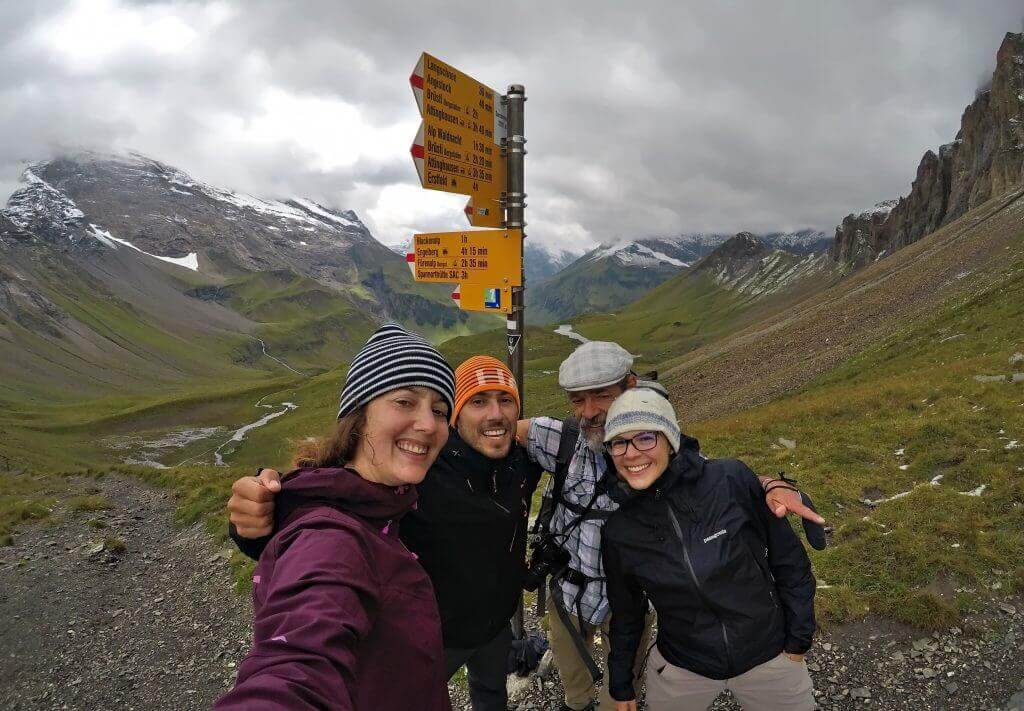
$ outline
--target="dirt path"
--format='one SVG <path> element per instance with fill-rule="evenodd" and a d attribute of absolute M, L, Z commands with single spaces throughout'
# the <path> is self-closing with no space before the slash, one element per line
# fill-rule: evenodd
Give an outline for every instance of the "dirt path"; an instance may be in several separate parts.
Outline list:
<path fill-rule="evenodd" d="M 95 486 L 113 507 L 107 511 L 69 512 L 60 524 L 25 527 L 15 537 L 15 545 L 0 549 L 0 605 L 5 613 L 0 633 L 0 709 L 206 709 L 233 681 L 235 667 L 249 647 L 250 604 L 234 592 L 228 566 L 200 525 L 183 530 L 172 526 L 173 502 L 169 494 L 129 481 L 110 478 L 97 482 L 82 482 L 82 487 Z M 126 546 L 122 552 L 96 546 L 103 538 L 120 539 Z M 106 528 L 95 528 L 85 523 L 90 519 L 105 522 Z"/>

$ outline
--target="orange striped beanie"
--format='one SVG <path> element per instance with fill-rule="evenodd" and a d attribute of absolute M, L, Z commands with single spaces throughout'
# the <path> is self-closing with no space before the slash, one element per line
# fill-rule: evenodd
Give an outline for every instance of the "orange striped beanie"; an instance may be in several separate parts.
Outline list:
<path fill-rule="evenodd" d="M 470 357 L 455 369 L 456 387 L 455 403 L 450 421 L 454 424 L 462 408 L 471 397 L 478 393 L 491 390 L 507 392 L 515 398 L 517 407 L 521 407 L 521 402 L 517 386 L 512 373 L 505 363 L 491 356 L 480 355 Z"/>

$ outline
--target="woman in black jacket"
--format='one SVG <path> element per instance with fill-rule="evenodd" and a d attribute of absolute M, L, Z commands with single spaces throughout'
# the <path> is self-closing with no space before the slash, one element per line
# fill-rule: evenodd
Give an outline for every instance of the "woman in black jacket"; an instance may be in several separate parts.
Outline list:
<path fill-rule="evenodd" d="M 614 492 L 622 506 L 605 524 L 602 552 L 612 614 L 609 662 L 610 693 L 620 711 L 637 709 L 631 670 L 649 601 L 658 613 L 658 637 L 646 670 L 647 708 L 653 711 L 704 710 L 726 688 L 750 711 L 815 709 L 811 681 L 803 659 L 815 629 L 813 602 L 816 585 L 805 550 L 785 519 L 774 518 L 763 504 L 763 490 L 755 474 L 739 460 L 708 460 L 701 456 L 696 440 L 681 436 L 671 404 L 655 391 L 633 388 L 619 397 L 608 412 L 605 441 L 619 479 Z"/>

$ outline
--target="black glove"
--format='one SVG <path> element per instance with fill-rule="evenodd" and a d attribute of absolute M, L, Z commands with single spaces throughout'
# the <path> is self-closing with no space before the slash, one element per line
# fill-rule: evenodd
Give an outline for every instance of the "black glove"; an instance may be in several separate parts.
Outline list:
<path fill-rule="evenodd" d="M 823 525 L 806 519 L 802 519 L 803 528 L 808 542 L 815 550 L 822 550 L 826 548 L 827 543 L 825 530 Z M 816 513 L 818 513 L 807 493 L 800 491 L 802 503 Z"/>

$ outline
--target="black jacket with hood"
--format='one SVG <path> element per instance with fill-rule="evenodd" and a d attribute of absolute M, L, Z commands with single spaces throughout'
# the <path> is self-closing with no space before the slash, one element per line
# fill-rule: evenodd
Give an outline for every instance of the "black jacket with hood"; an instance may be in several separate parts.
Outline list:
<path fill-rule="evenodd" d="M 611 696 L 618 700 L 633 700 L 632 665 L 641 639 L 648 599 L 658 613 L 657 647 L 667 662 L 712 679 L 732 678 L 785 652 L 802 654 L 809 649 L 815 626 L 813 603 L 816 585 L 805 549 L 785 519 L 776 518 L 764 504 L 764 492 L 755 474 L 739 460 L 706 460 L 700 455 L 697 440 L 683 437 L 680 450 L 662 476 L 648 489 L 637 493 L 621 482 L 611 492 L 621 505 L 604 526 L 602 552 L 611 610 L 609 669 Z"/>
<path fill-rule="evenodd" d="M 469 446 L 454 430 L 422 483 L 416 486 L 419 496 L 417 507 L 403 517 L 400 532 L 401 541 L 418 556 L 434 587 L 440 613 L 445 648 L 472 649 L 493 640 L 509 623 L 521 594 L 525 563 L 528 516 L 531 500 L 543 470 L 529 461 L 524 450 L 515 443 L 505 459 L 490 459 Z M 232 537 L 244 554 L 258 559 L 268 539 L 241 539 L 231 527 Z"/>

